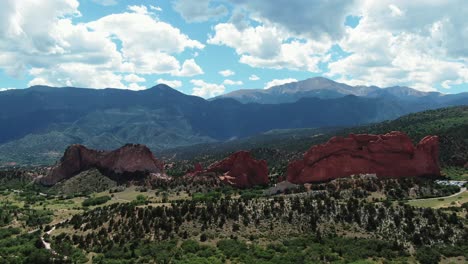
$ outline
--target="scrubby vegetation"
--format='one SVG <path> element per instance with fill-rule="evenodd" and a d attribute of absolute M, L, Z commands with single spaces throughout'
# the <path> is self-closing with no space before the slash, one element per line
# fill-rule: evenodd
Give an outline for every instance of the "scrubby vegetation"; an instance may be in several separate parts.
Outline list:
<path fill-rule="evenodd" d="M 358 233 L 372 232 L 375 237 L 394 241 L 401 244 L 429 245 L 445 243 L 452 244 L 466 235 L 461 221 L 454 214 L 450 215 L 429 209 L 418 209 L 405 205 L 394 205 L 383 203 L 368 203 L 363 200 L 351 199 L 344 203 L 327 196 L 324 192 L 313 195 L 296 196 L 286 198 L 278 197 L 272 200 L 255 199 L 251 200 L 234 200 L 224 199 L 203 203 L 187 200 L 173 203 L 169 206 L 147 207 L 135 207 L 131 204 L 116 204 L 92 210 L 73 217 L 70 221 L 63 224 L 72 226 L 77 234 L 72 240 L 92 251 L 101 252 L 109 245 L 123 241 L 143 239 L 165 240 L 176 237 L 183 238 L 198 238 L 201 232 L 217 234 L 221 237 L 238 236 L 248 239 L 252 236 L 267 237 L 272 238 L 276 236 L 294 236 L 304 232 L 309 233 L 322 232 L 326 234 L 337 232 L 336 228 Z M 83 235 L 79 236 L 81 230 Z"/>
<path fill-rule="evenodd" d="M 316 263 L 323 262 L 346 263 L 370 259 L 405 260 L 409 256 L 402 248 L 393 244 L 379 240 L 353 239 L 334 236 L 325 238 L 313 236 L 304 236 L 299 238 L 283 239 L 276 242 L 259 245 L 236 239 L 223 239 L 214 244 L 201 243 L 194 240 L 186 240 L 178 244 L 176 240 L 160 242 L 143 241 L 121 245 L 116 245 L 106 253 L 98 255 L 92 260 L 96 263 L 127 263 L 136 258 L 141 263 L 217 263 L 276 263 L 280 264 L 287 263 Z"/>
<path fill-rule="evenodd" d="M 442 169 L 442 174 L 446 177 L 450 179 L 455 180 L 468 181 L 468 170 L 467 168 L 452 166 L 447 166 Z"/>
<path fill-rule="evenodd" d="M 109 196 L 102 196 L 98 197 L 92 197 L 85 200 L 82 203 L 83 206 L 93 206 L 103 204 L 110 200 L 112 198 Z"/>
<path fill-rule="evenodd" d="M 56 196 L 35 191 L 28 187 L 21 191 L 4 190 L 1 194 L 0 209 L 0 219 L 4 227 L 0 232 L 0 243 L 9 243 L 0 254 L 0 258 L 11 260 L 13 249 L 17 250 L 20 262 L 33 263 L 50 263 L 64 258 L 75 263 L 83 263 L 92 259 L 92 263 L 147 263 L 153 261 L 162 263 L 210 263 L 295 263 L 299 261 L 341 263 L 355 262 L 359 263 L 393 261 L 398 263 L 416 259 L 423 263 L 431 263 L 445 257 L 463 258 L 467 249 L 466 206 L 461 206 L 439 210 L 428 208 L 415 208 L 404 203 L 405 199 L 445 196 L 458 191 L 458 187 L 448 187 L 435 184 L 433 180 L 420 178 L 392 179 L 380 179 L 367 175 L 328 182 L 295 189 L 281 194 L 269 195 L 267 190 L 263 188 L 240 190 L 229 187 L 203 188 L 199 186 L 194 189 L 187 187 L 156 189 L 118 187 L 118 192 L 114 192 L 115 187 L 106 192 L 94 194 L 89 198 Z M 43 248 L 41 237 L 50 242 L 56 255 Z M 47 231 L 55 228 L 50 236 L 38 231 L 28 234 L 36 229 Z M 32 255 L 25 255 L 26 249 L 31 250 Z M 52 222 L 56 216 L 59 220 Z"/>

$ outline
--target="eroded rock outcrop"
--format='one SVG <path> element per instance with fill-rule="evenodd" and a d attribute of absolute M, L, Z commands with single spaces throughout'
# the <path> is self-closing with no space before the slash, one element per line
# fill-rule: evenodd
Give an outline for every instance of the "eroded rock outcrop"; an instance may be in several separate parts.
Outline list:
<path fill-rule="evenodd" d="M 149 148 L 143 145 L 135 144 L 128 144 L 114 151 L 98 151 L 87 148 L 81 145 L 73 145 L 68 147 L 59 163 L 51 169 L 47 176 L 40 179 L 40 182 L 44 185 L 53 185 L 60 181 L 70 178 L 82 172 L 93 168 L 98 169 L 101 173 L 118 182 L 130 180 L 142 180 L 141 177 L 144 174 L 162 174 L 164 171 L 163 163 L 155 158 Z"/>
<path fill-rule="evenodd" d="M 432 175 L 440 175 L 440 171 L 438 159 L 439 153 L 439 145 L 437 136 L 428 136 L 424 138 L 415 147 L 407 135 L 401 132 L 393 132 L 382 135 L 358 134 L 351 134 L 348 138 L 336 137 L 330 139 L 327 143 L 314 146 L 305 153 L 302 160 L 294 161 L 289 164 L 286 177 L 288 181 L 296 184 L 303 183 L 327 181 L 338 178 L 359 174 L 375 174 L 379 177 L 402 177 Z"/>
<path fill-rule="evenodd" d="M 215 175 L 223 182 L 239 188 L 246 188 L 258 185 L 267 185 L 269 181 L 268 176 L 268 168 L 265 160 L 255 160 L 248 151 L 239 151 L 222 160 L 210 165 L 207 169 L 195 173 L 194 177 L 200 177 L 204 175 Z"/>
<path fill-rule="evenodd" d="M 190 169 L 186 171 L 186 175 L 191 176 L 189 175 L 193 176 L 199 174 L 201 172 L 203 172 L 203 166 L 199 163 L 197 163 L 195 164 L 193 169 Z"/>

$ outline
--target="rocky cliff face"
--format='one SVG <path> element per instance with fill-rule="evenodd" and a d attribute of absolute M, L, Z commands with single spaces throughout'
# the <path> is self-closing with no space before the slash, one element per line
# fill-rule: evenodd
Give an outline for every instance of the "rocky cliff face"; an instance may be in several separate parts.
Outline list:
<path fill-rule="evenodd" d="M 338 137 L 334 137 L 324 144 L 314 146 L 305 153 L 302 160 L 294 161 L 289 164 L 286 177 L 288 181 L 296 184 L 303 183 L 327 181 L 356 174 L 375 174 L 379 177 L 402 177 L 432 175 L 440 175 L 440 170 L 438 161 L 439 149 L 438 136 L 428 136 L 424 138 L 415 147 L 407 135 L 401 132 L 392 132 L 383 135 L 353 134 L 346 138 Z"/>
<path fill-rule="evenodd" d="M 205 170 L 196 172 L 195 178 L 205 174 L 214 174 L 223 182 L 239 188 L 245 188 L 257 185 L 267 185 L 269 181 L 268 176 L 268 169 L 266 161 L 253 159 L 250 153 L 245 151 L 239 151 L 226 158 L 211 165 Z"/>
<path fill-rule="evenodd" d="M 59 163 L 51 169 L 51 171 L 44 177 L 39 180 L 44 185 L 53 185 L 62 180 L 70 178 L 83 171 L 95 168 L 102 172 L 105 175 L 118 182 L 129 180 L 142 180 L 141 175 L 147 173 L 159 174 L 164 172 L 164 168 L 163 163 L 156 159 L 150 150 L 145 145 L 132 144 L 128 144 L 114 151 L 98 151 L 89 149 L 81 145 L 73 145 L 68 147 Z"/>

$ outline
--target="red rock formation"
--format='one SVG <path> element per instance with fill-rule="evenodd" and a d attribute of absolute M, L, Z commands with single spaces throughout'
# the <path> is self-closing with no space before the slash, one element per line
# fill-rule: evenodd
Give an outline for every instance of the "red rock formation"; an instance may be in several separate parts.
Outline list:
<path fill-rule="evenodd" d="M 189 169 L 186 171 L 186 175 L 191 175 L 193 176 L 198 174 L 203 171 L 203 166 L 199 163 L 197 163 L 195 164 L 193 169 Z"/>
<path fill-rule="evenodd" d="M 199 172 L 203 171 L 203 167 L 200 163 L 196 163 L 194 167 L 194 172 Z"/>
<path fill-rule="evenodd" d="M 305 153 L 302 160 L 291 162 L 288 167 L 287 174 L 287 181 L 298 184 L 302 183 L 326 181 L 338 178 L 345 177 L 355 174 L 375 174 L 379 177 L 399 177 L 433 175 L 440 175 L 440 170 L 438 161 L 439 145 L 437 136 L 428 136 L 422 139 L 418 145 L 414 147 L 409 137 L 405 134 L 401 132 L 392 132 L 384 135 L 371 135 L 365 134 L 355 135 L 351 134 L 348 138 L 334 137 L 324 144 L 314 146 Z"/>
<path fill-rule="evenodd" d="M 210 165 L 203 173 L 216 173 L 222 181 L 236 187 L 243 188 L 251 187 L 257 185 L 264 185 L 268 184 L 268 169 L 266 161 L 253 159 L 249 152 L 243 151 L 235 153 L 223 160 Z"/>
<path fill-rule="evenodd" d="M 105 174 L 118 181 L 133 178 L 131 174 L 146 173 L 164 173 L 164 168 L 163 163 L 157 160 L 149 149 L 145 145 L 128 144 L 114 151 L 98 151 L 89 149 L 81 145 L 73 145 L 68 147 L 59 163 L 52 168 L 48 175 L 40 179 L 40 182 L 45 185 L 53 185 L 62 180 L 70 178 L 81 172 L 95 167 Z"/>

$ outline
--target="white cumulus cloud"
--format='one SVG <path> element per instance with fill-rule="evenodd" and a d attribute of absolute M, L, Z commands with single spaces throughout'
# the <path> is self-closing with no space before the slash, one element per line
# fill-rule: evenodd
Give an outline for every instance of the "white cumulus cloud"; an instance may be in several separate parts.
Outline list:
<path fill-rule="evenodd" d="M 94 66 L 92 65 L 69 63 L 61 64 L 47 69 L 39 68 L 35 68 L 31 69 L 30 74 L 36 77 L 27 84 L 30 86 L 39 85 L 58 86 L 56 87 L 66 86 L 88 88 L 118 88 L 125 89 L 126 87 L 122 82 L 122 76 L 109 70 L 100 70 L 98 75 Z"/>
<path fill-rule="evenodd" d="M 235 72 L 231 70 L 227 69 L 225 70 L 219 71 L 218 73 L 223 76 L 226 77 L 230 76 L 235 75 Z"/>
<path fill-rule="evenodd" d="M 243 82 L 239 80 L 240 81 L 235 81 L 228 79 L 227 79 L 223 81 L 223 84 L 226 85 L 243 85 Z"/>
<path fill-rule="evenodd" d="M 148 14 L 148 10 L 146 6 L 142 5 L 138 6 L 139 5 L 132 5 L 128 6 L 128 8 L 129 10 L 134 12 L 135 13 L 144 15 Z"/>
<path fill-rule="evenodd" d="M 101 5 L 105 6 L 109 6 L 116 5 L 118 3 L 117 0 L 91 0 L 94 2 Z"/>
<path fill-rule="evenodd" d="M 225 90 L 225 86 L 221 84 L 208 83 L 202 80 L 196 79 L 190 81 L 193 85 L 192 95 L 200 96 L 201 97 L 205 98 L 209 98 L 222 94 Z"/>
<path fill-rule="evenodd" d="M 356 7 L 356 12 L 363 17 L 356 28 L 348 28 L 345 36 L 339 43 L 340 47 L 350 55 L 332 62 L 327 66 L 330 70 L 327 75 L 351 84 L 388 86 L 399 85 L 406 85 L 424 91 L 434 91 L 436 84 L 448 89 L 451 85 L 468 82 L 467 68 L 468 56 L 468 49 L 462 47 L 468 40 L 468 30 L 459 30 L 468 28 L 468 23 L 462 14 L 468 12 L 468 6 L 459 1 L 434 1 L 429 4 L 424 1 L 362 1 L 360 5 Z"/>
<path fill-rule="evenodd" d="M 189 77 L 197 75 L 204 74 L 204 73 L 201 67 L 196 63 L 194 59 L 187 59 L 183 64 L 181 69 L 172 73 L 172 75 L 177 76 Z"/>
<path fill-rule="evenodd" d="M 322 59 L 322 55 L 326 53 L 331 47 L 332 42 L 328 41 L 324 41 L 320 42 L 309 39 L 299 39 L 285 31 L 273 26 L 261 25 L 254 27 L 248 27 L 241 30 L 233 24 L 229 23 L 221 23 L 214 26 L 215 34 L 208 39 L 208 44 L 219 45 L 224 45 L 233 48 L 240 57 L 240 62 L 253 67 L 266 68 L 303 70 L 313 72 L 320 72 L 318 65 Z"/>
<path fill-rule="evenodd" d="M 249 76 L 249 80 L 254 81 L 256 81 L 260 79 L 257 75 L 253 74 Z"/>
<path fill-rule="evenodd" d="M 164 10 L 159 6 L 156 6 L 150 5 L 150 9 L 153 10 L 160 12 Z"/>
<path fill-rule="evenodd" d="M 127 82 L 131 82 L 135 83 L 144 82 L 146 81 L 145 78 L 139 76 L 135 74 L 128 74 L 130 75 L 126 75 L 124 79 Z"/>
<path fill-rule="evenodd" d="M 167 74 L 181 76 L 193 76 L 204 72 L 194 59 L 188 59 L 181 63 L 175 56 L 189 49 L 204 49 L 204 44 L 192 39 L 170 24 L 153 17 L 146 6 L 129 6 L 126 12 L 111 14 L 86 23 L 75 23 L 74 18 L 81 15 L 78 9 L 80 3 L 75 0 L 60 0 L 40 1 L 26 0 L 22 1 L 4 0 L 0 12 L 0 68 L 10 75 L 16 77 L 28 74 L 33 78 L 28 85 L 41 84 L 60 86 L 75 86 L 95 88 L 113 87 L 118 88 L 143 89 L 134 84 L 144 81 L 134 77 L 140 74 Z M 99 1 L 103 4 L 112 4 L 111 1 Z M 123 79 L 131 85 L 127 86 L 122 83 Z M 116 44 L 117 40 L 121 47 Z"/>
<path fill-rule="evenodd" d="M 148 74 L 157 73 L 155 74 L 167 73 L 177 75 L 194 74 L 201 71 L 194 66 L 194 61 L 188 60 L 181 67 L 178 61 L 172 54 L 182 53 L 186 48 L 195 49 L 203 49 L 205 46 L 198 41 L 190 39 L 188 36 L 180 32 L 180 30 L 167 23 L 152 18 L 149 14 L 145 13 L 146 7 L 144 9 L 133 7 L 131 12 L 109 15 L 87 24 L 91 29 L 104 34 L 109 37 L 116 36 L 122 43 L 122 50 L 123 60 L 129 64 L 128 67 L 135 72 Z"/>
<path fill-rule="evenodd" d="M 144 90 L 148 88 L 146 86 L 142 86 L 136 83 L 132 83 L 128 85 L 127 89 L 137 91 Z"/>

